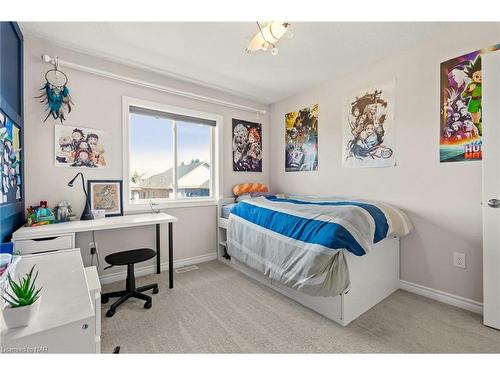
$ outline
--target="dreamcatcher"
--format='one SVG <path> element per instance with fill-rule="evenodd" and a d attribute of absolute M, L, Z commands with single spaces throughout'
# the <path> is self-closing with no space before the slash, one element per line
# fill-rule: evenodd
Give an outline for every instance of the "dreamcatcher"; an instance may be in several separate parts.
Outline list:
<path fill-rule="evenodd" d="M 70 113 L 72 108 L 71 106 L 73 103 L 67 87 L 68 79 L 65 73 L 59 69 L 59 60 L 57 56 L 54 59 L 55 68 L 46 72 L 45 77 L 46 83 L 40 90 L 44 92 L 36 98 L 43 99 L 39 102 L 47 104 L 46 110 L 49 112 L 44 122 L 51 116 L 55 119 L 60 119 L 61 123 L 65 120 L 65 112 Z"/>

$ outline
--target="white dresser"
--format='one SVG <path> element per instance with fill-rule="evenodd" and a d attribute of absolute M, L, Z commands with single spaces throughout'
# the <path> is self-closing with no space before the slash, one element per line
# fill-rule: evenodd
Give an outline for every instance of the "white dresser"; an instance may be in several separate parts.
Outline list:
<path fill-rule="evenodd" d="M 0 319 L 0 346 L 3 353 L 15 352 L 82 353 L 100 353 L 100 284 L 95 267 L 84 268 L 79 249 L 70 249 L 47 253 L 24 255 L 16 268 L 15 279 L 20 275 L 24 275 L 34 264 L 39 272 L 37 285 L 43 287 L 42 296 L 39 313 L 36 321 L 26 327 L 7 329 L 2 319 Z"/>

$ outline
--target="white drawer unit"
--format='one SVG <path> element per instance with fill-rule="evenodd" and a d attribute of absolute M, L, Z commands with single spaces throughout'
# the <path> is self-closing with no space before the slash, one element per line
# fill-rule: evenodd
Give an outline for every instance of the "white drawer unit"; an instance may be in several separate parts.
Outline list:
<path fill-rule="evenodd" d="M 14 240 L 14 250 L 22 254 L 32 254 L 53 251 L 60 250 L 71 249 L 75 247 L 75 233 L 70 233 L 61 235 L 53 236 L 34 237 L 27 239 Z"/>
<path fill-rule="evenodd" d="M 15 278 L 24 275 L 35 264 L 39 273 L 36 284 L 43 287 L 39 311 L 33 323 L 26 327 L 7 329 L 2 318 L 0 324 L 0 342 L 4 353 L 97 353 L 100 343 L 96 338 L 96 334 L 100 328 L 100 315 L 96 316 L 97 310 L 94 306 L 96 295 L 95 291 L 100 289 L 93 272 L 85 272 L 79 249 L 72 249 L 40 254 L 33 254 L 22 256 L 20 261 L 16 268 Z"/>

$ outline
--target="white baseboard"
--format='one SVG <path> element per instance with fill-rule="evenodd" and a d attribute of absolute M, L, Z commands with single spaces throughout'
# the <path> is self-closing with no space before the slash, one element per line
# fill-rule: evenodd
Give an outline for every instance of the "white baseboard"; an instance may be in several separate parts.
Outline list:
<path fill-rule="evenodd" d="M 400 280 L 400 289 L 419 295 L 463 309 L 479 314 L 483 314 L 483 304 L 479 302 L 438 290 L 417 284 L 402 280 Z"/>
<path fill-rule="evenodd" d="M 174 262 L 174 268 L 177 268 L 190 265 L 197 264 L 217 259 L 217 252 L 207 254 L 173 261 Z M 102 275 L 99 278 L 102 284 L 108 284 L 113 282 L 125 280 L 126 278 L 126 270 L 110 274 Z M 156 271 L 156 264 L 142 267 L 135 268 L 135 276 L 137 277 L 155 273 Z M 168 262 L 164 263 L 161 263 L 160 267 L 161 271 L 166 271 L 169 269 Z"/>

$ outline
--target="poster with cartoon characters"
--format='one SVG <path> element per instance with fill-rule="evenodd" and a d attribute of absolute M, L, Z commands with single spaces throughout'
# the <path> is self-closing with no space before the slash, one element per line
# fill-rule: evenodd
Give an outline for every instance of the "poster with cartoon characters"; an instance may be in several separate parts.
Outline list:
<path fill-rule="evenodd" d="M 440 162 L 470 161 L 482 160 L 482 111 L 481 99 L 482 95 L 481 50 L 480 50 L 442 62 L 440 71 L 441 86 L 440 105 L 441 109 L 440 134 Z"/>
<path fill-rule="evenodd" d="M 256 172 L 262 172 L 262 124 L 242 120 L 232 119 L 232 126 L 233 134 L 232 144 L 233 156 L 233 171 Z"/>
<path fill-rule="evenodd" d="M 107 165 L 105 157 L 105 132 L 100 130 L 78 127 L 62 125 L 55 125 L 55 164 L 60 167 L 83 168 L 103 168 Z"/>
<path fill-rule="evenodd" d="M 0 173 L 1 177 L 0 198 L 0 204 L 7 203 L 13 203 L 22 199 L 22 189 L 21 136 L 21 132 L 20 127 L 13 122 L 13 121 L 0 110 Z"/>
<path fill-rule="evenodd" d="M 343 118 L 343 166 L 348 168 L 363 167 L 389 167 L 394 166 L 396 162 L 394 144 L 395 140 L 394 133 L 394 98 L 395 80 L 381 84 L 378 84 L 358 91 L 350 96 L 344 107 Z"/>
<path fill-rule="evenodd" d="M 318 103 L 312 106 L 304 108 L 300 110 L 285 114 L 285 168 L 286 172 L 306 171 L 314 171 L 318 170 L 318 116 L 319 110 Z"/>
<path fill-rule="evenodd" d="M 441 63 L 440 70 L 440 82 L 441 86 L 440 99 L 440 162 L 471 161 L 482 160 L 482 135 L 483 131 L 482 116 L 482 83 L 481 56 L 486 53 L 500 49 L 500 43 L 492 46 L 451 59 Z"/>

